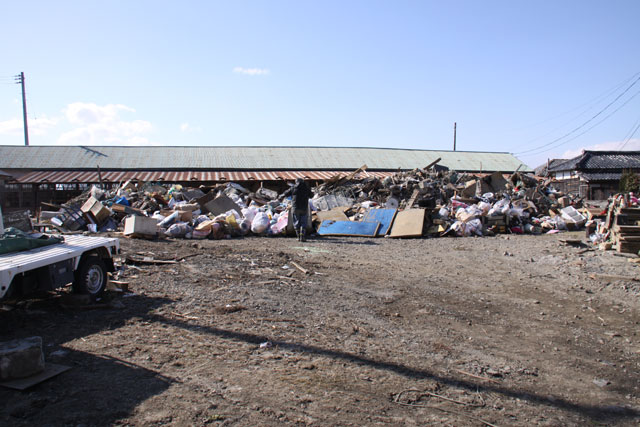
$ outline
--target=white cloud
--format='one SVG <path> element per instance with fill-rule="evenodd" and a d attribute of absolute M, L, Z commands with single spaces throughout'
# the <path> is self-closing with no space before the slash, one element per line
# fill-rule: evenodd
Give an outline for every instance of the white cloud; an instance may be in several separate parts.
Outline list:
<path fill-rule="evenodd" d="M 233 72 L 235 73 L 253 76 L 262 75 L 266 75 L 270 73 L 269 69 L 253 68 L 234 67 Z"/>
<path fill-rule="evenodd" d="M 565 151 L 559 158 L 569 159 L 574 158 L 582 154 L 582 150 L 603 151 L 618 151 L 623 143 L 622 141 L 616 141 L 612 142 L 607 142 Z M 624 151 L 640 151 L 640 139 L 636 138 L 637 139 L 632 139 L 627 142 L 622 149 Z"/>
<path fill-rule="evenodd" d="M 142 120 L 136 120 L 128 121 L 121 118 L 119 113 L 134 113 L 135 109 L 119 104 L 109 104 L 102 106 L 92 103 L 77 102 L 68 105 L 64 110 L 65 116 L 69 123 L 75 126 L 73 130 L 63 133 L 57 140 L 58 144 L 73 145 L 99 145 L 103 144 L 114 145 L 148 145 L 149 141 L 144 135 L 153 130 L 150 122 Z"/>
<path fill-rule="evenodd" d="M 189 132 L 201 132 L 202 130 L 202 128 L 201 127 L 193 126 L 186 122 L 184 124 L 183 122 L 180 126 L 181 131 L 186 133 Z"/>
<path fill-rule="evenodd" d="M 56 126 L 59 120 L 58 118 L 50 118 L 46 116 L 36 118 L 28 119 L 28 125 L 29 135 L 34 135 L 41 136 L 46 134 L 48 130 Z M 13 135 L 23 135 L 23 119 L 19 118 L 12 119 L 0 122 L 0 134 Z"/>

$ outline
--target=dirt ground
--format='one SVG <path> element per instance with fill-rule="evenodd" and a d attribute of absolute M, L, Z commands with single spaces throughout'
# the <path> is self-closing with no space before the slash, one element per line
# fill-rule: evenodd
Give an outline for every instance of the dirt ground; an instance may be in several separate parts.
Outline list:
<path fill-rule="evenodd" d="M 354 238 L 313 238 L 303 244 L 292 238 L 250 238 L 215 241 L 121 239 L 123 254 L 152 257 L 177 263 L 130 265 L 116 278 L 129 283 L 130 294 L 109 294 L 94 308 L 69 306 L 61 294 L 4 306 L 0 313 L 1 340 L 37 335 L 43 337 L 46 360 L 73 368 L 24 392 L 0 388 L 0 425 L 24 426 L 163 425 L 556 425 L 637 425 L 640 420 L 640 267 L 619 254 L 565 245 L 561 240 L 583 238 L 583 232 L 551 235 L 397 240 Z"/>

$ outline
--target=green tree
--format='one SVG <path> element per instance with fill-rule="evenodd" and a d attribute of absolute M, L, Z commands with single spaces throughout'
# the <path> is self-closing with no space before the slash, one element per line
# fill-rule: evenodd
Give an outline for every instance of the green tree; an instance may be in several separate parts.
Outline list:
<path fill-rule="evenodd" d="M 620 180 L 619 185 L 619 191 L 624 193 L 631 192 L 636 192 L 634 193 L 640 192 L 640 176 L 636 173 L 631 170 L 623 170 Z"/>

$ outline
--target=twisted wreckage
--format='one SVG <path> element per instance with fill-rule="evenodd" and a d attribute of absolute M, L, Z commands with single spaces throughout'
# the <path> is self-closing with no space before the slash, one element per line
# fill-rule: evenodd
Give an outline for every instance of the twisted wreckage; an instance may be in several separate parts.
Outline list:
<path fill-rule="evenodd" d="M 364 175 L 365 166 L 349 174 L 337 175 L 313 188 L 314 197 L 310 202 L 310 226 L 319 236 L 418 237 L 467 236 L 489 236 L 498 233 L 522 233 L 537 234 L 580 229 L 585 226 L 593 233 L 592 241 L 598 243 L 611 242 L 608 246 L 623 251 L 637 251 L 637 235 L 619 238 L 619 229 L 632 234 L 638 232 L 637 200 L 627 195 L 617 195 L 609 210 L 590 206 L 584 200 L 556 191 L 550 180 L 541 180 L 532 175 L 518 172 L 509 175 L 460 173 L 437 166 L 437 161 L 425 168 L 398 172 L 383 179 Z M 61 206 L 59 211 L 42 211 L 38 222 L 63 231 L 114 231 L 121 229 L 125 236 L 154 238 L 160 236 L 195 239 L 218 239 L 249 235 L 293 235 L 288 202 L 281 193 L 261 186 L 256 192 L 231 182 L 212 187 L 186 188 L 182 186 L 129 181 L 109 191 L 95 187 Z M 620 199 L 625 201 L 625 208 L 620 208 Z"/>

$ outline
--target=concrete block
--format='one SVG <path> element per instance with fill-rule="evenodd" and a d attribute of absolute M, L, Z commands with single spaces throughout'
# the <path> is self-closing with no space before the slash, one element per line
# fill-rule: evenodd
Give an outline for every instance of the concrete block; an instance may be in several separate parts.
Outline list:
<path fill-rule="evenodd" d="M 42 351 L 42 337 L 29 337 L 29 338 L 14 340 L 0 343 L 0 380 L 3 381 L 28 377 L 44 371 L 45 366 L 44 359 L 44 355 Z"/>
<path fill-rule="evenodd" d="M 130 216 L 125 219 L 124 236 L 132 235 L 155 236 L 157 233 L 157 219 L 153 218 L 138 216 Z"/>

